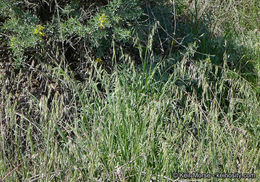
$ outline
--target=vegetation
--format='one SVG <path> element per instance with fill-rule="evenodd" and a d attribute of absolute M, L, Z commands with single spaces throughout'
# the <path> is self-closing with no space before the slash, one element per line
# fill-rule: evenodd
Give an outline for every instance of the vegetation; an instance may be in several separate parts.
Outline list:
<path fill-rule="evenodd" d="M 232 0 L 227 1 L 215 0 L 98 0 L 94 1 L 72 0 L 0 0 L 0 180 L 5 181 L 161 181 L 206 180 L 218 181 L 220 177 L 216 174 L 235 174 L 245 181 L 252 177 L 255 181 L 259 177 L 260 105 L 260 0 Z M 193 173 L 200 176 L 189 177 L 183 175 Z M 233 180 L 226 176 L 226 181 Z"/>

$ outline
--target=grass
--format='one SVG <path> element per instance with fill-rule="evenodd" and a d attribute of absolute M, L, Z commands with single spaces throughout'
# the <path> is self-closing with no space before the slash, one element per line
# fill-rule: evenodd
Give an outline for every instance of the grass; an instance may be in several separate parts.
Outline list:
<path fill-rule="evenodd" d="M 178 1 L 177 36 L 186 35 L 182 43 L 172 47 L 167 56 L 153 55 L 151 49 L 155 28 L 151 34 L 144 58 L 140 55 L 141 65 L 131 62 L 126 55 L 121 56 L 125 64 L 117 64 L 112 73 L 105 72 L 100 63 L 91 60 L 90 75 L 83 81 L 75 80 L 68 66 L 51 66 L 43 62 L 34 67 L 27 65 L 22 69 L 11 69 L 2 74 L 0 84 L 0 179 L 7 181 L 183 181 L 185 177 L 178 173 L 210 174 L 209 179 L 203 178 L 197 179 L 207 181 L 219 181 L 218 173 L 227 174 L 231 173 L 248 174 L 247 178 L 240 178 L 245 181 L 251 178 L 256 181 L 260 176 L 259 165 L 259 125 L 260 117 L 259 80 L 260 68 L 258 32 L 254 33 L 257 28 L 257 1 L 251 1 L 245 6 L 245 1 L 229 1 L 228 5 L 215 0 L 210 3 L 198 0 L 190 4 L 185 1 Z M 250 26 L 245 25 L 248 9 L 252 11 Z M 192 20 L 181 21 L 182 11 Z M 235 20 L 232 25 L 224 26 L 230 18 Z M 213 13 L 208 20 L 209 12 Z M 226 181 L 233 180 L 227 177 Z M 230 11 L 230 16 L 225 15 Z M 190 5 L 190 10 L 186 12 Z M 219 8 L 211 11 L 215 7 Z"/>
<path fill-rule="evenodd" d="M 256 126 L 259 120 L 259 108 L 255 100 L 255 96 L 249 84 L 239 78 L 233 78 L 228 74 L 224 74 L 216 85 L 210 85 L 205 74 L 207 63 L 197 68 L 199 71 L 192 70 L 192 66 L 188 67 L 184 66 L 187 60 L 182 60 L 182 63 L 175 65 L 174 72 L 165 83 L 158 80 L 162 68 L 161 62 L 152 70 L 142 74 L 137 72 L 134 67 L 119 70 L 110 75 L 104 74 L 102 79 L 105 92 L 101 95 L 96 84 L 91 79 L 83 84 L 76 83 L 71 80 L 64 80 L 73 94 L 69 104 L 63 95 L 54 95 L 48 106 L 47 99 L 43 99 L 40 108 L 38 99 L 31 98 L 28 108 L 33 108 L 39 114 L 37 118 L 28 118 L 16 112 L 17 106 L 11 103 L 10 94 L 5 94 L 5 89 L 2 89 L 2 102 L 5 125 L 2 125 L 2 131 L 11 131 L 1 133 L 1 145 L 4 156 L 2 161 L 1 174 L 6 174 L 19 163 L 24 162 L 17 170 L 10 175 L 8 179 L 15 179 L 32 181 L 37 179 L 47 181 L 95 181 L 100 179 L 129 181 L 148 181 L 154 178 L 158 180 L 165 180 L 178 170 L 184 173 L 231 173 L 235 172 L 244 173 L 254 173 L 258 175 L 257 166 L 259 162 L 259 146 Z M 228 90 L 230 105 L 226 114 L 208 88 L 222 96 L 227 88 L 221 88 L 227 78 L 232 85 Z M 195 89 L 189 90 L 182 83 L 189 84 L 189 78 L 200 81 L 202 96 Z M 12 163 L 8 159 L 8 155 L 17 156 Z M 231 94 L 236 92 L 237 96 Z"/>

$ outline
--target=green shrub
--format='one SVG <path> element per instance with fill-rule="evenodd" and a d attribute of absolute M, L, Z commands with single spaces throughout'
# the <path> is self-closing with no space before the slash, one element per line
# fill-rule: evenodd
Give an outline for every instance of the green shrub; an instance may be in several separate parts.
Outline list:
<path fill-rule="evenodd" d="M 9 41 L 9 45 L 13 51 L 15 61 L 21 63 L 27 60 L 26 56 L 28 50 L 39 53 L 43 56 L 50 51 L 50 45 L 54 44 L 58 47 L 51 47 L 53 52 L 58 51 L 60 55 L 65 55 L 67 50 L 72 47 L 77 46 L 77 51 L 82 53 L 81 58 L 85 56 L 90 52 L 90 56 L 95 58 L 111 60 L 111 55 L 115 54 L 115 50 L 121 50 L 127 47 L 137 50 L 140 46 L 145 48 L 148 40 L 148 36 L 151 31 L 153 26 L 156 22 L 160 22 L 161 30 L 159 27 L 158 35 L 153 44 L 160 44 L 159 41 L 167 41 L 167 36 L 171 31 L 171 22 L 170 9 L 160 1 L 154 3 L 153 1 L 127 0 L 114 0 L 107 3 L 100 3 L 100 1 L 95 2 L 96 7 L 92 9 L 89 14 L 86 13 L 92 6 L 82 6 L 83 1 L 59 1 L 56 5 L 56 1 L 50 1 L 48 4 L 44 1 L 37 1 L 27 4 L 23 1 L 15 0 L 17 1 L 2 1 L 2 11 L 5 11 L 5 22 L 1 29 L 8 37 Z M 45 27 L 44 31 L 39 34 L 34 33 L 35 28 L 39 25 Z M 87 46 L 79 48 L 78 44 L 83 44 Z M 76 43 L 71 40 L 81 40 Z"/>

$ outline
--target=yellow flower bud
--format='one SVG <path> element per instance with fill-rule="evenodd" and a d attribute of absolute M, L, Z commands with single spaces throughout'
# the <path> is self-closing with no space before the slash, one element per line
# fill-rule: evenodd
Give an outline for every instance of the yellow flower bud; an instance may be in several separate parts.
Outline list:
<path fill-rule="evenodd" d="M 97 57 L 96 62 L 100 62 L 99 63 L 103 61 L 102 59 L 98 58 Z"/>
<path fill-rule="evenodd" d="M 37 30 L 36 28 L 34 31 L 34 34 L 38 34 L 39 32 L 38 28 Z"/>
<path fill-rule="evenodd" d="M 42 37 L 44 37 L 46 35 L 42 32 L 41 32 L 38 34 Z"/>
<path fill-rule="evenodd" d="M 39 30 L 40 31 L 45 29 L 46 28 L 40 25 L 37 25 L 37 27 Z"/>
<path fill-rule="evenodd" d="M 104 29 L 105 28 L 103 24 L 101 23 L 99 27 L 100 29 Z"/>
<path fill-rule="evenodd" d="M 107 24 L 107 16 L 104 14 L 103 13 L 101 17 L 100 15 L 99 21 L 102 23 L 106 22 Z"/>

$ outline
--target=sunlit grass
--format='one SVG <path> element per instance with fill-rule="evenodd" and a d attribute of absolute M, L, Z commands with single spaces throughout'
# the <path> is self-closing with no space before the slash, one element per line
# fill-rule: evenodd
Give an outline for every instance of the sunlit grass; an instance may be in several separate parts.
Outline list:
<path fill-rule="evenodd" d="M 260 93 L 259 82 L 260 68 L 258 32 L 250 29 L 256 29 L 255 16 L 251 17 L 250 26 L 244 28 L 247 9 L 256 12 L 253 1 L 245 7 L 240 6 L 246 1 L 239 1 L 235 4 L 215 1 L 208 5 L 206 1 L 197 1 L 196 5 L 181 0 L 177 2 L 176 9 L 186 11 L 188 6 L 192 9 L 185 14 L 192 20 L 186 22 L 177 24 L 177 29 L 185 35 L 182 43 L 179 39 L 171 40 L 168 55 L 157 55 L 152 49 L 156 29 L 160 24 L 153 25 L 146 49 L 139 54 L 140 65 L 134 63 L 128 55 L 121 55 L 121 63 L 115 63 L 115 68 L 109 73 L 103 68 L 105 60 L 89 58 L 89 76 L 83 81 L 75 80 L 69 67 L 61 65 L 52 66 L 42 62 L 27 74 L 26 70 L 11 70 L 9 76 L 0 76 L 0 158 L 0 179 L 7 181 L 164 181 L 185 180 L 176 177 L 175 173 L 222 174 L 232 173 L 251 174 L 255 177 L 259 177 L 259 149 Z M 31 93 L 38 79 L 47 84 L 42 86 L 43 94 Z M 212 12 L 212 22 L 206 22 L 209 11 Z M 19 91 L 20 95 L 12 94 L 10 87 Z M 235 18 L 231 26 L 224 26 L 230 19 Z M 218 178 L 212 176 L 209 180 L 218 181 Z M 230 11 L 230 18 L 225 14 Z M 211 11 L 215 4 L 217 8 Z M 242 14 L 236 15 L 237 10 Z M 112 59 L 117 59 L 114 54 Z"/>

